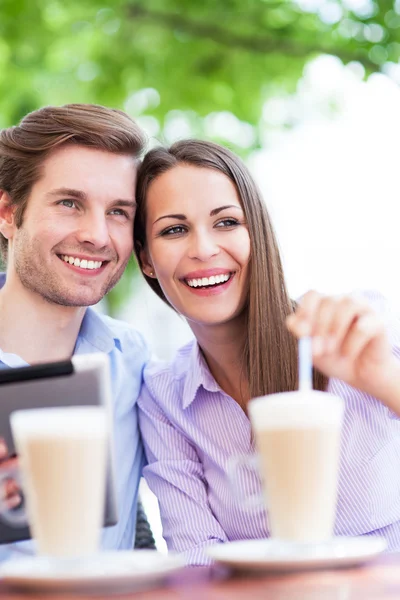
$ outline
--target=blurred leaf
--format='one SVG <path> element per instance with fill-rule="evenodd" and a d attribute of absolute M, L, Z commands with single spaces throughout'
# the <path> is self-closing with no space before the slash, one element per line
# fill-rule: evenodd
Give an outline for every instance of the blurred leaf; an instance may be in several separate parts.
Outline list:
<path fill-rule="evenodd" d="M 115 316 L 118 314 L 124 305 L 127 299 L 131 298 L 134 292 L 140 276 L 140 273 L 135 259 L 132 257 L 127 266 L 124 275 L 116 286 L 105 296 L 103 303 L 105 304 L 108 314 Z"/>

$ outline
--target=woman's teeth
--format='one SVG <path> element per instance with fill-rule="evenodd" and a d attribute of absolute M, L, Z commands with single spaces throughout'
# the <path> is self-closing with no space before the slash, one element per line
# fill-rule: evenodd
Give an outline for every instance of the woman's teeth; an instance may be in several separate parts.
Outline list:
<path fill-rule="evenodd" d="M 65 255 L 61 255 L 62 261 L 67 262 L 72 265 L 77 266 L 84 269 L 97 269 L 101 267 L 103 263 L 101 262 L 103 261 L 97 261 L 75 258 L 71 256 Z"/>
<path fill-rule="evenodd" d="M 192 279 L 187 279 L 186 282 L 189 287 L 208 287 L 224 283 L 230 279 L 232 273 L 227 273 L 225 274 L 217 275 L 215 276 Z"/>

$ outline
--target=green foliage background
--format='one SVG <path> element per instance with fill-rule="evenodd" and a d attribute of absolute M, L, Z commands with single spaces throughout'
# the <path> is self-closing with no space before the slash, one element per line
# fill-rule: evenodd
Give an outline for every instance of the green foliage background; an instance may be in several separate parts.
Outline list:
<path fill-rule="evenodd" d="M 253 140 L 248 147 L 229 145 L 243 156 L 260 145 L 260 116 L 266 99 L 283 90 L 294 91 L 306 61 L 322 53 L 337 55 L 344 63 L 356 61 L 364 67 L 366 74 L 386 68 L 388 62 L 398 63 L 400 55 L 400 0 L 367 0 L 360 2 L 345 0 L 298 1 L 278 0 L 84 0 L 0 0 L 0 128 L 16 124 L 26 113 L 46 104 L 62 104 L 72 102 L 93 102 L 124 109 L 134 117 L 152 117 L 151 123 L 158 123 L 158 140 L 163 141 L 166 126 L 176 114 L 183 114 L 190 125 L 192 135 L 205 136 L 204 118 L 212 112 L 228 111 L 254 128 Z M 124 278 L 108 297 L 109 310 L 115 313 L 134 286 L 135 266 L 133 260 Z M 142 89 L 148 90 L 141 95 L 135 94 Z M 216 141 L 227 143 L 221 136 Z"/>

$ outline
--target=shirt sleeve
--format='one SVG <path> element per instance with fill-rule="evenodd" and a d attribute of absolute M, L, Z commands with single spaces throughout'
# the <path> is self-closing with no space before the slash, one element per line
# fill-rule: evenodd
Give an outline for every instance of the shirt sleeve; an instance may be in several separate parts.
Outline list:
<path fill-rule="evenodd" d="M 387 332 L 389 340 L 391 344 L 393 353 L 400 359 L 400 310 L 391 302 L 386 299 L 383 295 L 376 291 L 372 290 L 368 290 L 354 294 L 365 301 L 380 315 L 384 322 Z"/>
<path fill-rule="evenodd" d="M 328 391 L 343 398 L 346 406 L 343 425 L 342 440 L 341 463 L 335 531 L 337 535 L 357 536 L 375 532 L 386 537 L 390 549 L 399 549 L 398 525 L 400 517 L 400 417 L 376 398 L 337 379 L 330 379 Z M 367 301 L 383 320 L 394 356 L 400 359 L 400 321 L 396 307 L 390 303 L 380 294 L 374 291 L 356 293 L 360 299 Z"/>
<path fill-rule="evenodd" d="M 375 311 L 380 315 L 384 323 L 393 354 L 400 362 L 400 311 L 395 307 L 393 303 L 389 301 L 382 295 L 378 292 L 369 290 L 359 294 L 371 307 Z M 400 417 L 388 407 L 387 409 L 392 418 L 400 420 Z"/>
<path fill-rule="evenodd" d="M 144 383 L 138 403 L 139 407 L 139 420 L 148 463 L 143 473 L 150 488 L 158 498 L 163 528 L 163 535 L 170 550 L 184 552 L 187 563 L 193 565 L 204 565 L 212 562 L 203 551 L 205 547 L 212 544 L 227 541 L 227 536 L 210 509 L 207 494 L 207 484 L 204 477 L 202 464 L 194 447 L 187 439 L 169 420 L 157 402 L 154 393 L 150 391 L 148 383 Z"/>
<path fill-rule="evenodd" d="M 137 332 L 128 330 L 122 346 L 123 352 L 117 349 L 110 357 L 113 395 L 115 399 L 113 406 L 113 437 L 116 492 L 118 507 L 118 524 L 103 529 L 101 544 L 103 550 L 132 549 L 135 541 L 138 489 L 142 471 L 145 461 L 143 445 L 139 431 L 137 402 L 143 379 L 143 370 L 148 358 L 148 350 L 141 337 Z"/>

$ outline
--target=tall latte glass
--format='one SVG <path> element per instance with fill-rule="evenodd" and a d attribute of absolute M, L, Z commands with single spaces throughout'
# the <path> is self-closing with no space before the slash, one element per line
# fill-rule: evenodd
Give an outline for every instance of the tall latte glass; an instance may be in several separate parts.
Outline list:
<path fill-rule="evenodd" d="M 318 542 L 328 540 L 333 534 L 337 494 L 341 429 L 344 409 L 344 404 L 342 398 L 323 392 L 309 390 L 270 395 L 252 400 L 248 408 L 259 457 L 259 468 L 265 492 L 265 499 L 272 536 L 284 540 L 304 542 Z"/>
<path fill-rule="evenodd" d="M 100 407 L 67 407 L 16 411 L 11 416 L 11 426 L 20 465 L 23 491 L 26 499 L 27 515 L 32 533 L 37 543 L 38 552 L 47 556 L 67 558 L 90 555 L 97 552 L 104 513 L 108 427 L 105 409 Z"/>

